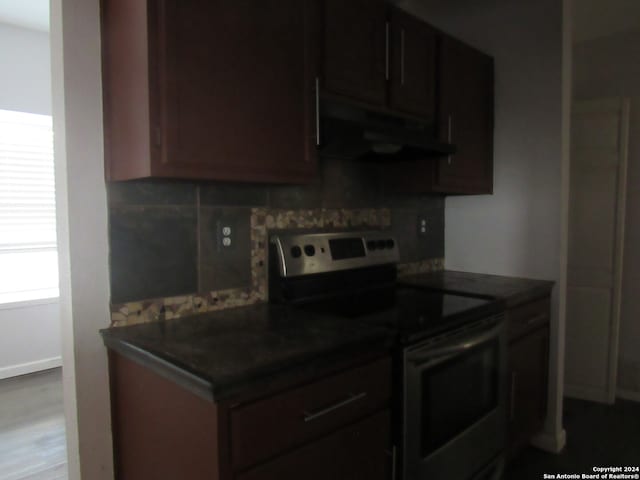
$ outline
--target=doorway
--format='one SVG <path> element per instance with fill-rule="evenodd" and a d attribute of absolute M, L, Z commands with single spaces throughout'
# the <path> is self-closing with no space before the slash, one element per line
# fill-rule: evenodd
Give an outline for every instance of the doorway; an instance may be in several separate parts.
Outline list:
<path fill-rule="evenodd" d="M 624 240 L 630 100 L 626 99 L 603 99 L 576 102 L 573 107 L 569 227 L 565 393 L 570 397 L 613 404 L 616 393 Z"/>
<path fill-rule="evenodd" d="M 52 114 L 51 44 L 49 33 L 49 0 L 7 0 L 0 3 L 0 63 L 3 67 L 0 83 L 0 458 L 0 477 L 7 480 L 67 478 L 66 438 L 62 386 L 61 331 L 58 295 L 58 272 Z"/>

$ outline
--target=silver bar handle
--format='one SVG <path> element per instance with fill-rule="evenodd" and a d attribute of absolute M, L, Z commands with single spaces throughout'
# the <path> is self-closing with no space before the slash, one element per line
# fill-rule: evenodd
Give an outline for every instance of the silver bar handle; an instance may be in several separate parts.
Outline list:
<path fill-rule="evenodd" d="M 320 82 L 319 77 L 315 77 L 315 92 L 316 126 L 316 146 L 320 146 L 320 91 L 319 93 L 320 87 Z"/>
<path fill-rule="evenodd" d="M 452 143 L 453 131 L 453 117 L 450 113 L 448 116 L 448 131 L 447 135 L 448 143 Z M 451 165 L 452 161 L 452 154 L 449 154 L 447 160 L 449 165 Z"/>
<path fill-rule="evenodd" d="M 392 448 L 392 474 L 391 476 L 392 480 L 396 480 L 397 460 L 397 447 L 394 445 Z"/>
<path fill-rule="evenodd" d="M 385 24 L 385 36 L 386 34 L 385 43 L 385 78 L 388 82 L 390 74 L 390 25 L 388 21 Z"/>
<path fill-rule="evenodd" d="M 510 419 L 512 422 L 515 418 L 515 394 L 516 388 L 517 374 L 516 372 L 512 372 L 511 378 L 510 399 Z"/>
<path fill-rule="evenodd" d="M 439 357 L 447 356 L 469 350 L 496 337 L 500 335 L 503 327 L 499 324 L 486 332 L 478 335 L 470 339 L 461 342 L 457 342 L 449 346 L 433 349 L 418 357 L 409 359 L 412 363 L 417 364 Z"/>
<path fill-rule="evenodd" d="M 345 399 L 320 410 L 314 412 L 310 412 L 304 411 L 304 422 L 310 422 L 328 414 L 364 398 L 367 396 L 367 392 L 362 392 L 357 394 L 351 394 Z"/>
<path fill-rule="evenodd" d="M 401 85 L 405 85 L 405 30 L 403 27 L 401 30 L 401 55 L 400 59 L 401 63 Z"/>
<path fill-rule="evenodd" d="M 385 450 L 386 454 L 391 456 L 392 457 L 391 464 L 392 462 L 391 469 L 392 467 L 391 474 L 391 479 L 394 480 L 396 479 L 397 461 L 397 446 L 393 445 L 391 450 Z"/>

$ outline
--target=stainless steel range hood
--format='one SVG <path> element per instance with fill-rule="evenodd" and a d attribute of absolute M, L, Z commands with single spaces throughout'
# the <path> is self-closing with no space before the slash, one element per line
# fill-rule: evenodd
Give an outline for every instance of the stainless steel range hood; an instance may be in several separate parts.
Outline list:
<path fill-rule="evenodd" d="M 433 125 L 414 120 L 371 111 L 332 100 L 323 100 L 321 107 L 321 122 L 320 151 L 323 155 L 352 159 L 360 159 L 372 161 L 394 161 L 426 159 L 432 157 L 449 155 L 456 152 L 454 145 L 438 141 L 435 137 Z"/>

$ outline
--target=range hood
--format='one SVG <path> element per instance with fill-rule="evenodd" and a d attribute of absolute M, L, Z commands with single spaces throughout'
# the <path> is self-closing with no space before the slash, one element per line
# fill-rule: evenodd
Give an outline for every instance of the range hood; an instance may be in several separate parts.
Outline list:
<path fill-rule="evenodd" d="M 416 160 L 448 155 L 456 152 L 454 145 L 438 141 L 435 137 L 433 125 L 414 120 L 382 113 L 374 112 L 351 105 L 331 100 L 323 100 L 320 110 L 321 116 L 320 152 L 327 156 L 383 162 L 388 161 Z"/>

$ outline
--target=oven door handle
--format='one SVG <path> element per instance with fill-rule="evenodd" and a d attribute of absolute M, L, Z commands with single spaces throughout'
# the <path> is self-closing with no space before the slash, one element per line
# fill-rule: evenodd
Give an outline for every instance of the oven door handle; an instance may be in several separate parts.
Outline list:
<path fill-rule="evenodd" d="M 439 357 L 449 356 L 467 351 L 490 340 L 499 336 L 503 328 L 502 324 L 500 324 L 487 331 L 474 337 L 453 343 L 447 346 L 433 349 L 424 348 L 425 352 L 418 354 L 411 356 L 408 360 L 414 364 L 421 364 Z"/>

